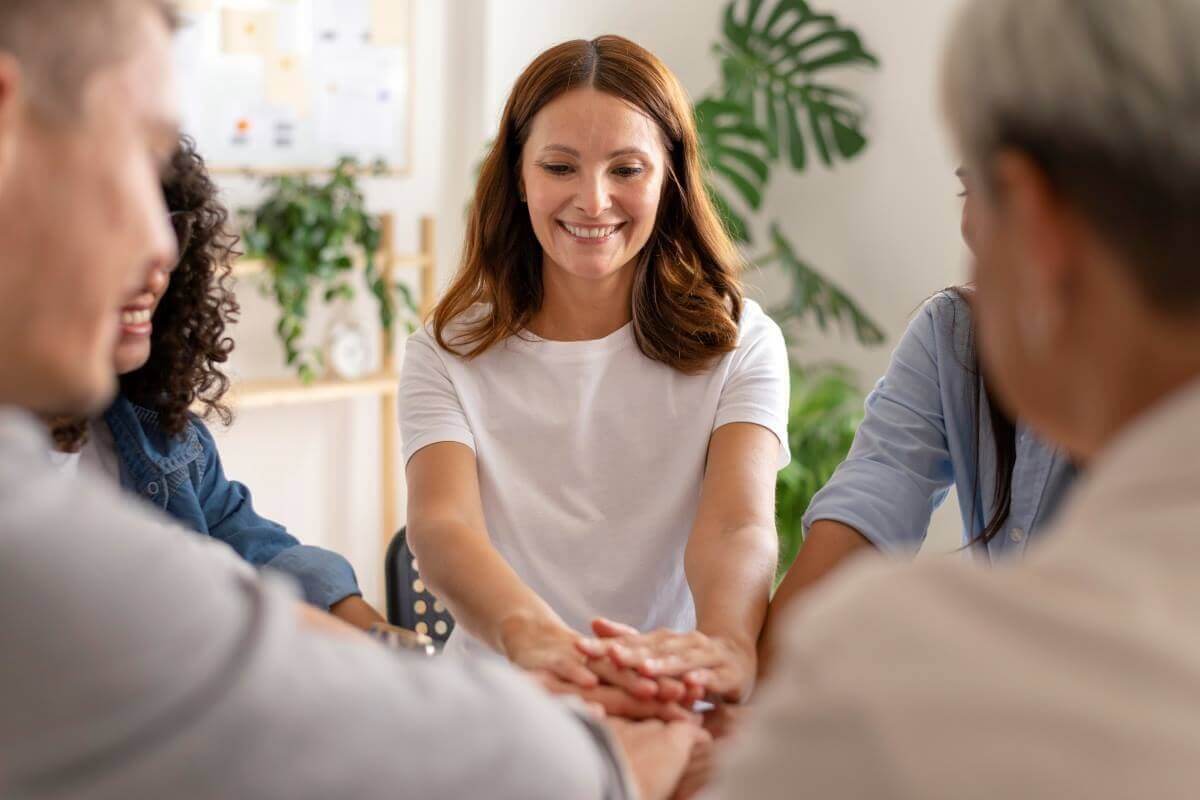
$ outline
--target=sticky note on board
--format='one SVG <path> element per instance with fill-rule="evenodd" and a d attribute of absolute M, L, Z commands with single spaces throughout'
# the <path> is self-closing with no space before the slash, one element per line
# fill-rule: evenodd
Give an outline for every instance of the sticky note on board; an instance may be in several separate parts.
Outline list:
<path fill-rule="evenodd" d="M 371 0 L 370 11 L 370 44 L 377 46 L 401 46 L 408 44 L 409 0 Z"/>
<path fill-rule="evenodd" d="M 285 107 L 294 111 L 297 117 L 305 117 L 309 112 L 309 86 L 303 61 L 295 55 L 287 54 L 274 54 L 266 58 L 265 73 L 265 98 L 268 103 Z"/>
<path fill-rule="evenodd" d="M 277 42 L 277 20 L 275 11 L 258 11 L 230 8 L 223 8 L 221 17 L 222 21 L 222 50 L 230 54 L 244 54 L 267 55 L 275 53 Z"/>

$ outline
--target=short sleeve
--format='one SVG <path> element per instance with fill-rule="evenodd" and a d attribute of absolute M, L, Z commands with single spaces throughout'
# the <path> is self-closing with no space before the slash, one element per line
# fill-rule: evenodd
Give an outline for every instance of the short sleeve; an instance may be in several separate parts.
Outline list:
<path fill-rule="evenodd" d="M 755 305 L 748 303 L 743 315 L 743 330 L 737 350 L 732 354 L 730 368 L 719 400 L 713 430 L 731 423 L 743 422 L 757 424 L 770 430 L 780 442 L 777 469 L 782 469 L 790 460 L 787 426 L 790 380 L 786 345 L 780 328 Z"/>
<path fill-rule="evenodd" d="M 447 355 L 436 343 L 428 329 L 422 329 L 408 339 L 401 373 L 398 402 L 404 459 L 406 463 L 421 449 L 437 442 L 459 442 L 475 450 L 475 441 L 459 397 L 444 359 Z"/>
<path fill-rule="evenodd" d="M 924 540 L 933 511 L 944 498 L 954 478 L 943 408 L 938 355 L 936 301 L 930 301 L 912 322 L 894 351 L 887 371 L 865 401 L 866 412 L 847 457 L 809 505 L 802 522 L 805 531 L 817 520 L 827 519 L 849 525 L 883 551 L 895 555 L 915 555 Z"/>

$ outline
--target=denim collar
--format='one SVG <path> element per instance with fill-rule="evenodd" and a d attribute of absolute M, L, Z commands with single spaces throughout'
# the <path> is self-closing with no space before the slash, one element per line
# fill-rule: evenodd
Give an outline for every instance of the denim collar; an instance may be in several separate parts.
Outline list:
<path fill-rule="evenodd" d="M 124 476 L 138 492 L 148 483 L 180 473 L 202 456 L 203 450 L 195 427 L 189 424 L 180 436 L 168 436 L 158 426 L 159 415 L 155 412 L 132 403 L 121 394 L 103 416 L 111 431 L 119 459 L 128 475 Z"/>

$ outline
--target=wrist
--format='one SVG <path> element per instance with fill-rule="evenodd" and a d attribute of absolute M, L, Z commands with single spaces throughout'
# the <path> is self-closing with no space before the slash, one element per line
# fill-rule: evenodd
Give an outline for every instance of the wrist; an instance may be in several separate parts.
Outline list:
<path fill-rule="evenodd" d="M 533 631 L 554 626 L 557 621 L 548 619 L 527 609 L 522 609 L 508 613 L 496 623 L 494 639 L 500 653 L 511 660 L 519 651 L 522 645 Z"/>

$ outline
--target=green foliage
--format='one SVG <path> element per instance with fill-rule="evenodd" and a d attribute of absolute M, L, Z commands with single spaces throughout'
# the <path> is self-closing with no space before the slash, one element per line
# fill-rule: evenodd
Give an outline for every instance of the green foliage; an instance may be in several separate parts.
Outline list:
<path fill-rule="evenodd" d="M 826 483 L 848 452 L 856 430 L 863 417 L 861 394 L 847 370 L 837 365 L 807 368 L 793 367 L 788 431 L 792 460 L 778 475 L 776 507 L 780 552 L 778 576 L 782 577 L 793 562 L 803 542 L 802 516 L 817 491 Z"/>
<path fill-rule="evenodd" d="M 805 0 L 730 0 L 723 15 L 722 40 L 712 47 L 722 75 L 719 87 L 695 105 L 698 134 L 709 166 L 709 191 L 732 236 L 744 246 L 752 242 L 751 216 L 760 211 L 776 166 L 800 175 L 817 162 L 827 168 L 860 155 L 868 144 L 861 99 L 831 81 L 837 69 L 878 67 L 878 59 L 866 49 L 858 34 L 827 13 L 816 13 Z M 789 427 L 792 462 L 778 474 L 777 486 L 777 522 L 780 541 L 780 577 L 790 566 L 803 542 L 802 516 L 812 498 L 845 457 L 862 416 L 861 395 L 847 371 L 838 367 L 806 368 L 793 365 Z M 791 283 L 785 299 L 767 310 L 787 333 L 809 319 L 824 332 L 835 326 L 852 334 L 863 345 L 877 345 L 885 341 L 883 331 L 841 288 L 818 272 L 799 254 L 776 220 L 768 221 L 769 247 L 749 260 L 758 267 L 777 266 Z"/>
<path fill-rule="evenodd" d="M 752 243 L 752 229 L 746 214 L 759 211 L 775 165 L 802 174 L 811 164 L 810 149 L 826 168 L 858 156 L 868 144 L 863 128 L 864 106 L 854 94 L 830 83 L 830 71 L 852 67 L 872 68 L 878 65 L 876 57 L 867 51 L 857 33 L 841 25 L 833 15 L 814 12 L 805 0 L 731 0 L 723 12 L 722 41 L 712 47 L 720 66 L 721 86 L 695 104 L 698 133 L 710 170 L 709 191 L 732 236 L 743 245 Z M 776 220 L 769 223 L 771 249 L 750 261 L 761 267 L 773 264 L 782 268 L 792 284 L 786 303 L 769 311 L 782 323 L 798 323 L 811 317 L 823 331 L 835 322 L 850 330 L 862 344 L 874 345 L 884 340 L 882 331 L 845 292 L 799 257 Z"/>
<path fill-rule="evenodd" d="M 774 263 L 781 265 L 791 276 L 791 289 L 785 302 L 768 310 L 772 317 L 786 329 L 789 322 L 811 315 L 822 331 L 827 331 L 833 321 L 849 328 L 859 342 L 869 345 L 880 345 L 885 339 L 884 333 L 840 288 L 825 279 L 795 253 L 789 240 L 784 236 L 777 223 L 772 223 L 770 231 L 773 249 L 755 262 L 761 267 Z"/>
<path fill-rule="evenodd" d="M 357 182 L 358 164 L 353 158 L 341 158 L 326 182 L 315 182 L 307 176 L 278 175 L 267 178 L 264 183 L 270 190 L 243 234 L 248 256 L 266 260 L 267 292 L 273 294 L 281 312 L 275 329 L 285 349 L 286 364 L 295 366 L 300 377 L 307 382 L 316 377 L 323 361 L 320 349 L 303 347 L 302 342 L 312 292 L 316 289 L 326 303 L 355 297 L 351 276 L 357 260 L 361 259 L 365 284 L 378 303 L 381 326 L 390 333 L 400 312 L 412 320 L 417 311 L 408 287 L 399 283 L 387 286 L 376 259 L 382 236 L 378 219 L 366 212 L 364 199 Z M 378 162 L 372 166 L 375 172 L 382 172 L 385 166 Z"/>
<path fill-rule="evenodd" d="M 835 157 L 851 159 L 863 150 L 867 141 L 861 129 L 862 105 L 853 94 L 823 82 L 823 74 L 832 68 L 858 66 L 873 67 L 879 63 L 865 48 L 856 32 L 841 26 L 833 15 L 816 13 L 802 0 L 779 0 L 771 7 L 763 0 L 729 3 L 725 12 L 723 26 L 724 41 L 714 48 L 720 60 L 726 98 L 745 107 L 765 135 L 774 159 L 785 151 L 792 168 L 801 172 L 807 167 L 809 145 L 826 166 L 832 166 Z"/>

